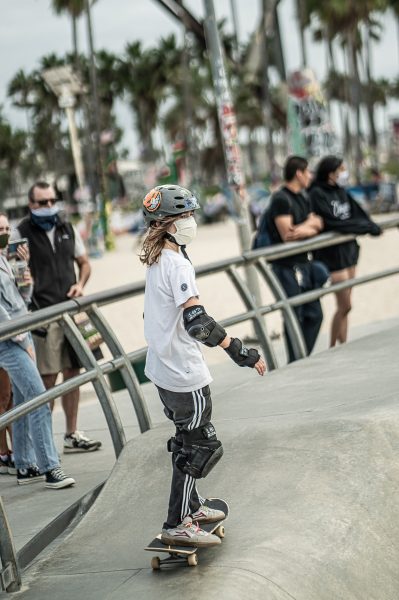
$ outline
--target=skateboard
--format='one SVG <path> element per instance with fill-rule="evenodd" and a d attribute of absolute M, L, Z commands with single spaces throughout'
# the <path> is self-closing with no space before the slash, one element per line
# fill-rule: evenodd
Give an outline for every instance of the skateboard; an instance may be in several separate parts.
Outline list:
<path fill-rule="evenodd" d="M 151 566 L 153 570 L 159 570 L 162 566 L 167 567 L 175 565 L 186 566 L 196 566 L 198 562 L 197 552 L 199 548 L 196 546 L 170 545 L 164 544 L 161 540 L 161 534 L 158 534 L 145 549 L 147 551 L 170 554 L 167 558 L 162 559 L 158 556 L 154 556 L 151 560 Z M 199 523 L 200 528 L 216 535 L 221 539 L 225 537 L 225 529 L 223 523 L 227 519 L 229 511 L 229 506 L 225 501 L 217 498 L 211 498 L 206 500 L 205 505 L 211 508 L 223 511 L 226 515 L 224 519 L 211 523 Z"/>

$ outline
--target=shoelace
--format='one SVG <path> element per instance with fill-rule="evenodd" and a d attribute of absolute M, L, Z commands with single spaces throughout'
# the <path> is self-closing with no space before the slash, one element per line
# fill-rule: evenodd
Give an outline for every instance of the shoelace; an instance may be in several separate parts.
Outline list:
<path fill-rule="evenodd" d="M 188 522 L 183 526 L 189 529 L 194 533 L 198 533 L 198 532 L 200 529 L 198 522 Z"/>
<path fill-rule="evenodd" d="M 78 431 L 78 430 L 74 432 L 74 436 L 77 441 L 84 441 L 88 442 L 89 440 L 89 438 L 85 436 L 83 431 Z"/>
<path fill-rule="evenodd" d="M 55 478 L 65 479 L 65 476 L 61 468 L 59 467 L 57 467 L 51 470 L 51 475 Z"/>

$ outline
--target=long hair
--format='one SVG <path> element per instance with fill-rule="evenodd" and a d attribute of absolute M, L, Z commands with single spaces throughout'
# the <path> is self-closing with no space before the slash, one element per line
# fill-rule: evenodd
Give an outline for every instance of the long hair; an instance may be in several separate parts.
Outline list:
<path fill-rule="evenodd" d="M 182 215 L 165 216 L 161 221 L 153 222 L 149 228 L 143 242 L 139 256 L 141 262 L 146 265 L 150 266 L 158 262 L 165 243 L 165 234 L 172 223 Z"/>
<path fill-rule="evenodd" d="M 329 175 L 337 170 L 341 166 L 343 162 L 343 158 L 333 155 L 327 155 L 321 159 L 316 168 L 314 183 L 328 183 Z"/>

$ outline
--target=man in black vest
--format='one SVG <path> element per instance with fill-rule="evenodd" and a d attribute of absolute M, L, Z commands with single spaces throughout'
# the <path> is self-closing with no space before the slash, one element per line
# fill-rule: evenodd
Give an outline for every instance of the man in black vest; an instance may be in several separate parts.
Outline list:
<path fill-rule="evenodd" d="M 284 185 L 273 194 L 271 203 L 265 214 L 265 220 L 271 244 L 279 244 L 294 241 L 304 240 L 319 234 L 324 226 L 321 219 L 311 211 L 310 202 L 306 194 L 306 189 L 310 183 L 311 175 L 306 158 L 298 156 L 289 156 L 284 166 Z M 295 255 L 279 259 L 273 260 L 273 269 L 288 297 L 294 296 L 320 286 L 320 277 L 328 278 L 328 270 L 321 265 L 312 262 L 307 252 L 302 252 Z M 320 301 L 317 300 L 294 308 L 297 317 L 303 333 L 306 348 L 308 355 L 312 351 L 320 329 L 323 317 Z M 288 355 L 288 362 L 295 360 L 293 349 L 285 326 L 285 336 Z"/>
<path fill-rule="evenodd" d="M 29 265 L 34 282 L 32 305 L 34 310 L 44 308 L 82 295 L 84 286 L 89 278 L 91 269 L 83 242 L 76 229 L 59 214 L 55 189 L 45 181 L 38 181 L 29 189 L 29 215 L 18 226 L 19 236 L 28 239 L 30 255 Z M 79 374 L 80 365 L 76 355 L 67 341 L 59 323 L 51 323 L 41 335 L 33 335 L 37 357 L 37 365 L 45 386 L 48 389 L 54 386 L 59 373 L 63 372 L 64 381 Z M 66 418 L 66 431 L 64 439 L 64 453 L 96 451 L 100 448 L 101 442 L 89 439 L 83 432 L 77 430 L 77 419 L 79 399 L 79 388 L 62 396 L 62 404 Z M 75 271 L 75 263 L 78 270 L 78 280 Z"/>

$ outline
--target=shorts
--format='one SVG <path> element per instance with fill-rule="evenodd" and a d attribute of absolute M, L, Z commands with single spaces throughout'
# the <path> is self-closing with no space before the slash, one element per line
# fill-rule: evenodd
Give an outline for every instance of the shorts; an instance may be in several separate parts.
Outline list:
<path fill-rule="evenodd" d="M 62 327 L 57 323 L 50 323 L 46 328 L 47 332 L 46 337 L 33 334 L 38 369 L 41 375 L 56 374 L 66 369 L 77 368 L 81 366 L 76 355 L 65 336 Z"/>

